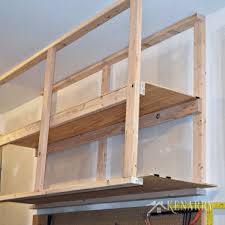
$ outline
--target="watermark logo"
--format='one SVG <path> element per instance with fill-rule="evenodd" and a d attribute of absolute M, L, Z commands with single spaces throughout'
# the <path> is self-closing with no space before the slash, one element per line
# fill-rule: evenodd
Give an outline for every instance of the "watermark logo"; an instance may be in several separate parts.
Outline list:
<path fill-rule="evenodd" d="M 170 204 L 164 204 L 163 201 L 154 201 L 147 205 L 148 206 L 152 206 L 150 210 L 148 211 L 146 216 L 149 217 L 152 213 L 156 213 L 159 214 L 166 211 L 170 211 L 174 214 L 176 214 L 176 213 L 172 207 L 170 207 Z"/>
<path fill-rule="evenodd" d="M 146 206 L 151 206 L 151 207 L 147 214 L 147 217 L 151 215 L 153 213 L 157 213 L 159 214 L 163 212 L 171 212 L 176 215 L 176 211 L 185 210 L 212 210 L 212 203 L 210 202 L 199 202 L 195 201 L 190 202 L 186 201 L 169 201 L 165 202 L 161 201 L 154 201 L 149 204 Z"/>

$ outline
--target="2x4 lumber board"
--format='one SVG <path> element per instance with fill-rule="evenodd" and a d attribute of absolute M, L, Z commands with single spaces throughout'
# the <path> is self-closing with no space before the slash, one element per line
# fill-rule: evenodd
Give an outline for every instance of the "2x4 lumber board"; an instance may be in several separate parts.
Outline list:
<path fill-rule="evenodd" d="M 67 33 L 45 48 L 26 60 L 4 74 L 0 76 L 0 85 L 1 85 L 9 81 L 18 76 L 22 73 L 26 71 L 37 64 L 43 60 L 47 57 L 47 53 L 49 49 L 54 48 L 55 48 L 57 52 L 59 50 L 67 46 L 76 40 L 80 38 L 89 32 L 101 25 L 122 12 L 127 9 L 129 8 L 129 0 L 117 0 L 113 5 L 100 12 L 95 16 L 86 21 L 70 32 Z"/>
<path fill-rule="evenodd" d="M 36 199 L 49 196 L 57 196 L 67 194 L 74 194 L 72 193 L 78 194 L 92 192 L 108 190 L 111 190 L 119 188 L 124 188 L 143 185 L 143 179 L 141 178 L 129 177 L 131 178 L 114 178 L 109 180 L 93 181 L 86 182 L 82 183 L 83 182 L 79 182 L 76 184 L 68 184 L 66 183 L 60 184 L 54 187 L 45 189 L 41 191 L 14 194 L 4 195 L 0 196 L 0 202 L 4 202 L 13 201 L 17 202 L 17 199 L 27 199 L 32 198 Z"/>
<path fill-rule="evenodd" d="M 55 65 L 56 55 L 56 48 L 52 48 L 48 50 L 48 54 L 47 58 L 45 75 L 44 84 L 44 93 L 43 100 L 42 113 L 40 125 L 40 132 L 38 148 L 37 163 L 36 175 L 35 190 L 39 191 L 43 189 L 44 184 L 45 168 L 47 151 L 48 143 L 49 128 L 51 112 L 52 100 L 52 88 L 54 80 Z"/>
<path fill-rule="evenodd" d="M 206 119 L 205 110 L 206 112 L 205 103 L 205 99 L 206 95 L 205 90 L 206 81 L 205 60 L 205 19 L 203 18 L 195 23 L 194 28 L 194 94 L 198 95 L 202 99 L 200 107 L 201 107 L 201 113 L 194 116 L 193 121 L 193 177 L 194 181 L 199 182 L 205 182 L 205 142 L 205 129 Z"/>
<path fill-rule="evenodd" d="M 97 174 L 96 176 L 97 180 L 101 180 L 106 178 L 106 174 L 107 158 L 107 137 L 103 138 L 99 138 L 98 146 L 97 163 Z"/>
<path fill-rule="evenodd" d="M 169 108 L 142 116 L 139 120 L 139 128 L 144 128 L 154 126 L 163 123 L 182 118 L 191 115 L 195 114 L 200 113 L 199 103 L 200 99 L 196 99 L 196 100 L 184 103 L 180 105 L 171 107 Z M 90 142 L 99 140 L 99 139 L 122 134 L 125 130 L 125 126 L 124 122 L 123 122 L 94 131 L 90 132 L 77 136 L 67 139 L 53 143 L 48 146 L 48 153 L 56 152 L 58 151 L 62 151 L 66 149 L 71 149 L 80 145 L 89 143 Z"/>
<path fill-rule="evenodd" d="M 128 48 L 126 48 L 105 58 L 100 61 L 81 70 L 54 84 L 53 89 L 54 92 L 58 91 L 64 88 L 85 78 L 91 75 L 96 73 L 104 68 L 105 65 L 111 65 L 120 61 L 128 57 Z M 195 14 L 182 20 L 168 27 L 161 30 L 161 31 L 157 32 L 142 40 L 142 50 L 143 50 L 164 41 L 180 33 L 193 27 L 196 22 L 202 19 L 202 16 L 198 15 L 199 14 Z"/>
<path fill-rule="evenodd" d="M 16 202 L 32 204 L 46 204 L 56 202 L 74 201 L 95 199 L 111 197 L 115 197 L 127 195 L 131 195 L 157 192 L 162 191 L 167 191 L 188 189 L 199 188 L 211 188 L 216 186 L 208 184 L 200 183 L 196 183 L 160 177 L 152 175 L 146 175 L 138 178 L 115 178 L 111 180 L 107 181 L 101 181 L 82 184 L 82 183 L 74 185 L 69 186 L 65 184 L 55 189 L 46 189 L 40 192 L 33 192 L 13 194 L 0 196 L 0 202 Z"/>
<path fill-rule="evenodd" d="M 109 65 L 105 65 L 102 71 L 102 80 L 101 91 L 101 95 L 104 95 L 110 92 L 110 82 L 111 66 Z"/>
<path fill-rule="evenodd" d="M 97 179 L 105 179 L 106 177 L 106 169 L 107 151 L 107 137 L 102 137 L 104 138 L 99 139 L 98 145 L 97 166 Z M 102 95 L 107 94 L 110 90 L 110 77 L 111 67 L 107 65 L 103 68 L 102 74 L 101 93 Z"/>
<path fill-rule="evenodd" d="M 125 139 L 123 161 L 123 176 L 126 177 L 137 176 L 137 159 L 138 143 L 139 121 L 139 116 L 140 94 L 140 87 L 141 83 L 140 79 L 141 67 L 141 44 L 142 22 L 142 0 L 130 0 L 130 28 L 129 39 L 128 62 L 128 74 L 127 97 L 126 108 L 125 131 Z"/>
<path fill-rule="evenodd" d="M 70 122 L 73 120 L 78 120 L 78 119 L 107 109 L 125 103 L 127 95 L 126 87 L 117 90 L 100 97 L 81 104 L 64 111 L 51 116 L 50 121 L 50 128 L 56 128 L 62 125 Z M 9 133 L 5 135 L 0 137 L 0 146 L 17 141 L 18 141 L 26 137 L 29 139 L 33 135 L 37 134 L 40 130 L 40 121 L 38 121 L 25 127 Z"/>

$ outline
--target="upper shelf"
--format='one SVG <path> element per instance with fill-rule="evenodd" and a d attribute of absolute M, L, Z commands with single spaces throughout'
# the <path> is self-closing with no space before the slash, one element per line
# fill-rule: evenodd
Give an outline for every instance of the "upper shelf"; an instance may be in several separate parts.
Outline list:
<path fill-rule="evenodd" d="M 122 88 L 111 92 L 103 96 L 94 99 L 85 103 L 78 105 L 59 113 L 52 115 L 50 121 L 49 144 L 76 136 L 89 132 L 98 130 L 102 128 L 120 123 L 125 121 L 127 89 L 126 86 Z M 188 102 L 192 102 L 198 98 L 196 97 L 187 95 L 162 87 L 148 83 L 142 82 L 141 88 L 140 105 L 140 117 L 149 114 Z M 38 121 L 19 129 L 8 133 L 0 137 L 0 146 L 11 143 L 12 144 L 35 148 L 38 146 L 38 142 L 40 127 L 40 121 Z"/>
<path fill-rule="evenodd" d="M 169 178 L 164 178 L 152 175 L 149 175 L 138 178 L 115 178 L 111 180 L 100 181 L 91 183 L 83 183 L 67 185 L 59 185 L 54 188 L 45 189 L 44 191 L 36 192 L 32 192 L 17 194 L 13 194 L 0 196 L 0 202 L 14 202 L 32 204 L 46 204 L 56 202 L 60 202 L 93 199 L 97 199 L 109 197 L 115 197 L 129 195 L 142 194 L 165 191 L 178 190 L 184 189 L 203 188 L 211 188 L 216 186 L 206 184 L 202 184 L 177 180 Z"/>

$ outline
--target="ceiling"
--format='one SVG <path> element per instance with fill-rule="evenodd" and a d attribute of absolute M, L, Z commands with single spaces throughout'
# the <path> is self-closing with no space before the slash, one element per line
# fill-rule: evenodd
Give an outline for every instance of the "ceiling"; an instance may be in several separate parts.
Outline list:
<path fill-rule="evenodd" d="M 0 44 L 0 75 L 47 45 L 63 34 L 106 7 L 114 2 L 114 0 L 68 0 L 64 1 L 60 0 L 22 0 L 18 1 L 10 0 L 0 0 L 0 25 L 1 29 Z M 90 33 L 70 46 L 59 52 L 57 56 L 57 61 L 55 82 L 78 70 L 114 52 L 119 50 L 127 45 L 128 29 L 128 10 L 96 30 Z M 196 12 L 205 15 L 207 15 L 221 8 L 225 7 L 225 0 L 143 0 L 143 37 L 151 34 L 179 20 Z M 3 113 L 28 101 L 36 97 L 39 93 L 42 87 L 44 70 L 44 63 L 30 70 L 21 76 L 6 84 L 0 87 L 0 113 Z"/>

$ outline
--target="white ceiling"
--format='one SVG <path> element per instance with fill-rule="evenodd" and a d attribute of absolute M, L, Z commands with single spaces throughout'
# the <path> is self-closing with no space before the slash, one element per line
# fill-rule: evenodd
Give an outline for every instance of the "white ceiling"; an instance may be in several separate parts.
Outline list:
<path fill-rule="evenodd" d="M 4 73 L 12 67 L 33 54 L 60 36 L 107 6 L 114 2 L 114 0 L 68 0 L 64 1 L 60 0 L 22 0 L 18 1 L 10 0 L 0 0 L 0 25 L 1 29 L 0 44 L 0 74 Z M 127 45 L 128 27 L 128 12 L 125 12 L 109 22 L 105 25 L 90 33 L 74 44 L 66 48 L 59 53 L 57 57 L 56 76 L 55 81 L 59 80 L 71 73 L 76 71 L 114 52 L 119 50 Z M 196 12 L 205 15 L 212 13 L 221 8 L 225 7 L 225 0 L 143 0 L 143 37 L 147 36 L 179 20 Z M 23 76 L 15 79 L 9 83 L 0 87 L 0 113 L 5 112 L 37 96 L 41 89 L 44 70 L 44 62 L 41 65 L 29 71 Z"/>

